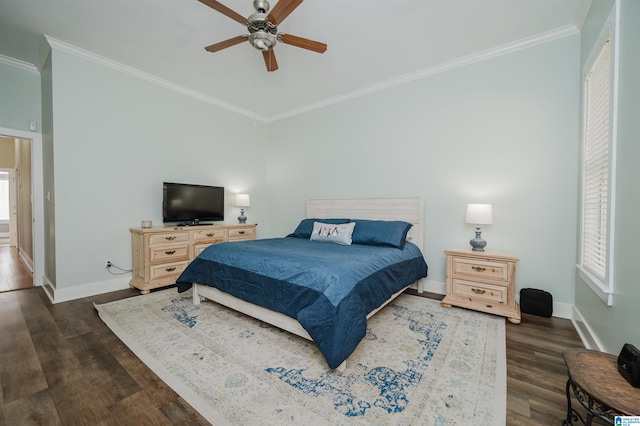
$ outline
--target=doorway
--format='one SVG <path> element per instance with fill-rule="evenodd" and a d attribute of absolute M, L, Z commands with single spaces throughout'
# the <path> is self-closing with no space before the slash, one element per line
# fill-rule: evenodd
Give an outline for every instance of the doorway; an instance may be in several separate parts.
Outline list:
<path fill-rule="evenodd" d="M 31 141 L 14 137 L 0 136 L 0 265 L 0 291 L 6 291 L 33 287 L 34 283 L 33 276 L 33 211 L 32 170 Z"/>

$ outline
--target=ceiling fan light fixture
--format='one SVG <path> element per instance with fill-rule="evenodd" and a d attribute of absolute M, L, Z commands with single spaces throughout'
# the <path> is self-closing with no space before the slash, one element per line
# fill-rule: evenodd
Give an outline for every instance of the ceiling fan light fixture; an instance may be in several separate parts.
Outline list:
<path fill-rule="evenodd" d="M 267 51 L 273 49 L 277 42 L 277 37 L 269 33 L 263 31 L 259 31 L 249 35 L 249 41 L 252 46 L 258 50 L 263 51 Z"/>

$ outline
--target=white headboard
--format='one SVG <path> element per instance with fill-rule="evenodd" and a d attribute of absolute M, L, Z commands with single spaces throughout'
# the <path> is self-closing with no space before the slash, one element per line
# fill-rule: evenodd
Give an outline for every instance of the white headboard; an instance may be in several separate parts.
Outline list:
<path fill-rule="evenodd" d="M 341 218 L 383 220 L 399 220 L 414 224 L 407 235 L 407 240 L 418 246 L 424 254 L 423 243 L 423 202 L 421 197 L 405 197 L 403 198 L 367 198 L 345 199 L 308 199 L 307 204 L 307 218 Z"/>

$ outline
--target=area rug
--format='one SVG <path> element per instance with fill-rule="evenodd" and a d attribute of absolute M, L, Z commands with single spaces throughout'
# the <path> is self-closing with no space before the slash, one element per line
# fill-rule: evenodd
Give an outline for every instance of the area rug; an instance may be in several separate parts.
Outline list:
<path fill-rule="evenodd" d="M 193 306 L 190 292 L 179 295 L 174 288 L 96 306 L 100 317 L 123 342 L 164 381 L 214 425 L 320 425 L 324 424 L 413 425 L 504 425 L 506 416 L 506 366 L 504 318 L 457 308 L 443 308 L 438 301 L 412 295 L 402 295 L 370 319 L 366 337 L 349 358 L 344 372 L 329 370 L 322 356 L 313 343 L 210 301 Z"/>

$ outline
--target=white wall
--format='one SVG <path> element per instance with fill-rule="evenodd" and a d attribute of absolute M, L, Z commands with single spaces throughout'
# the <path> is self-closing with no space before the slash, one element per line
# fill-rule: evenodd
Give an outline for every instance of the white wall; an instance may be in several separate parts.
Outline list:
<path fill-rule="evenodd" d="M 103 270 L 104 258 L 130 268 L 130 227 L 137 226 L 142 218 L 160 222 L 160 183 L 165 180 L 226 185 L 229 193 L 248 192 L 253 196 L 249 219 L 259 223 L 258 237 L 279 236 L 289 233 L 304 214 L 304 201 L 311 197 L 343 197 L 419 195 L 425 198 L 425 255 L 430 266 L 430 281 L 436 286 L 444 284 L 444 248 L 467 246 L 474 227 L 464 223 L 464 208 L 469 201 L 494 203 L 494 224 L 483 229 L 490 250 L 516 250 L 521 256 L 518 272 L 518 288 L 532 287 L 550 290 L 557 302 L 573 304 L 576 249 L 580 37 L 575 35 L 283 120 L 269 126 L 54 48 L 47 75 L 47 104 L 41 107 L 50 116 L 52 135 L 46 135 L 45 164 L 50 166 L 44 181 L 51 184 L 55 222 L 46 232 L 55 238 L 46 260 L 54 262 L 52 282 L 70 298 L 82 286 L 109 292 L 115 279 Z M 229 199 L 227 213 L 232 222 L 237 214 Z"/>
<path fill-rule="evenodd" d="M 44 250 L 43 241 L 44 229 L 42 208 L 42 139 L 40 134 L 41 124 L 41 93 L 40 76 L 35 67 L 16 67 L 14 61 L 7 62 L 4 57 L 0 61 L 0 134 L 32 141 L 31 147 L 33 167 L 33 196 L 32 203 L 35 214 L 33 226 L 34 234 L 33 272 L 35 285 L 42 285 L 42 280 L 44 273 Z M 38 129 L 34 132 L 30 130 L 30 120 L 36 120 Z"/>
<path fill-rule="evenodd" d="M 638 111 L 640 107 L 640 84 L 637 77 L 640 73 L 640 57 L 637 52 L 640 41 L 640 3 L 635 0 L 624 0 L 619 2 L 621 19 L 619 44 L 620 48 L 619 101 L 617 156 L 617 183 L 615 212 L 614 255 L 613 263 L 614 273 L 614 306 L 607 306 L 578 276 L 576 280 L 576 295 L 575 306 L 580 324 L 594 341 L 595 348 L 614 354 L 619 353 L 624 343 L 631 343 L 640 348 L 640 329 L 638 325 L 638 307 L 640 303 L 640 264 L 637 259 L 638 249 L 637 237 L 640 233 L 640 224 L 637 213 L 640 209 L 640 192 L 637 187 L 640 180 L 640 169 L 638 165 L 640 158 L 640 124 L 638 120 Z M 613 2 L 594 2 L 586 23 L 582 46 L 583 64 L 599 32 Z"/>
<path fill-rule="evenodd" d="M 20 69 L 0 62 L 0 127 L 28 131 L 30 120 L 36 120 L 39 124 L 40 120 L 40 77 L 34 68 L 33 72 Z"/>
<path fill-rule="evenodd" d="M 55 207 L 55 277 L 48 277 L 63 299 L 73 296 L 67 290 L 73 287 L 90 285 L 94 289 L 112 290 L 113 279 L 121 286 L 123 279 L 114 278 L 104 270 L 104 259 L 110 259 L 117 265 L 127 269 L 131 267 L 131 241 L 129 228 L 139 226 L 142 219 L 151 219 L 155 225 L 161 225 L 162 181 L 168 181 L 226 186 L 227 191 L 226 208 L 227 222 L 234 222 L 240 210 L 233 206 L 233 194 L 239 192 L 251 193 L 253 206 L 247 212 L 251 222 L 266 223 L 266 125 L 124 73 L 54 48 L 51 54 L 51 73 L 53 129 L 53 177 L 55 184 L 51 202 Z"/>
<path fill-rule="evenodd" d="M 312 197 L 365 197 L 419 195 L 425 199 L 425 256 L 429 265 L 429 283 L 441 289 L 445 279 L 444 248 L 466 247 L 473 236 L 473 226 L 463 223 L 466 203 L 486 202 L 494 205 L 494 224 L 485 228 L 483 235 L 488 242 L 487 250 L 517 251 L 522 258 L 518 266 L 517 288 L 531 287 L 549 290 L 558 302 L 573 304 L 576 248 L 576 223 L 579 92 L 579 35 L 574 35 L 372 94 L 273 123 L 270 130 L 268 171 L 270 236 L 280 236 L 290 232 L 304 215 L 305 199 Z"/>

